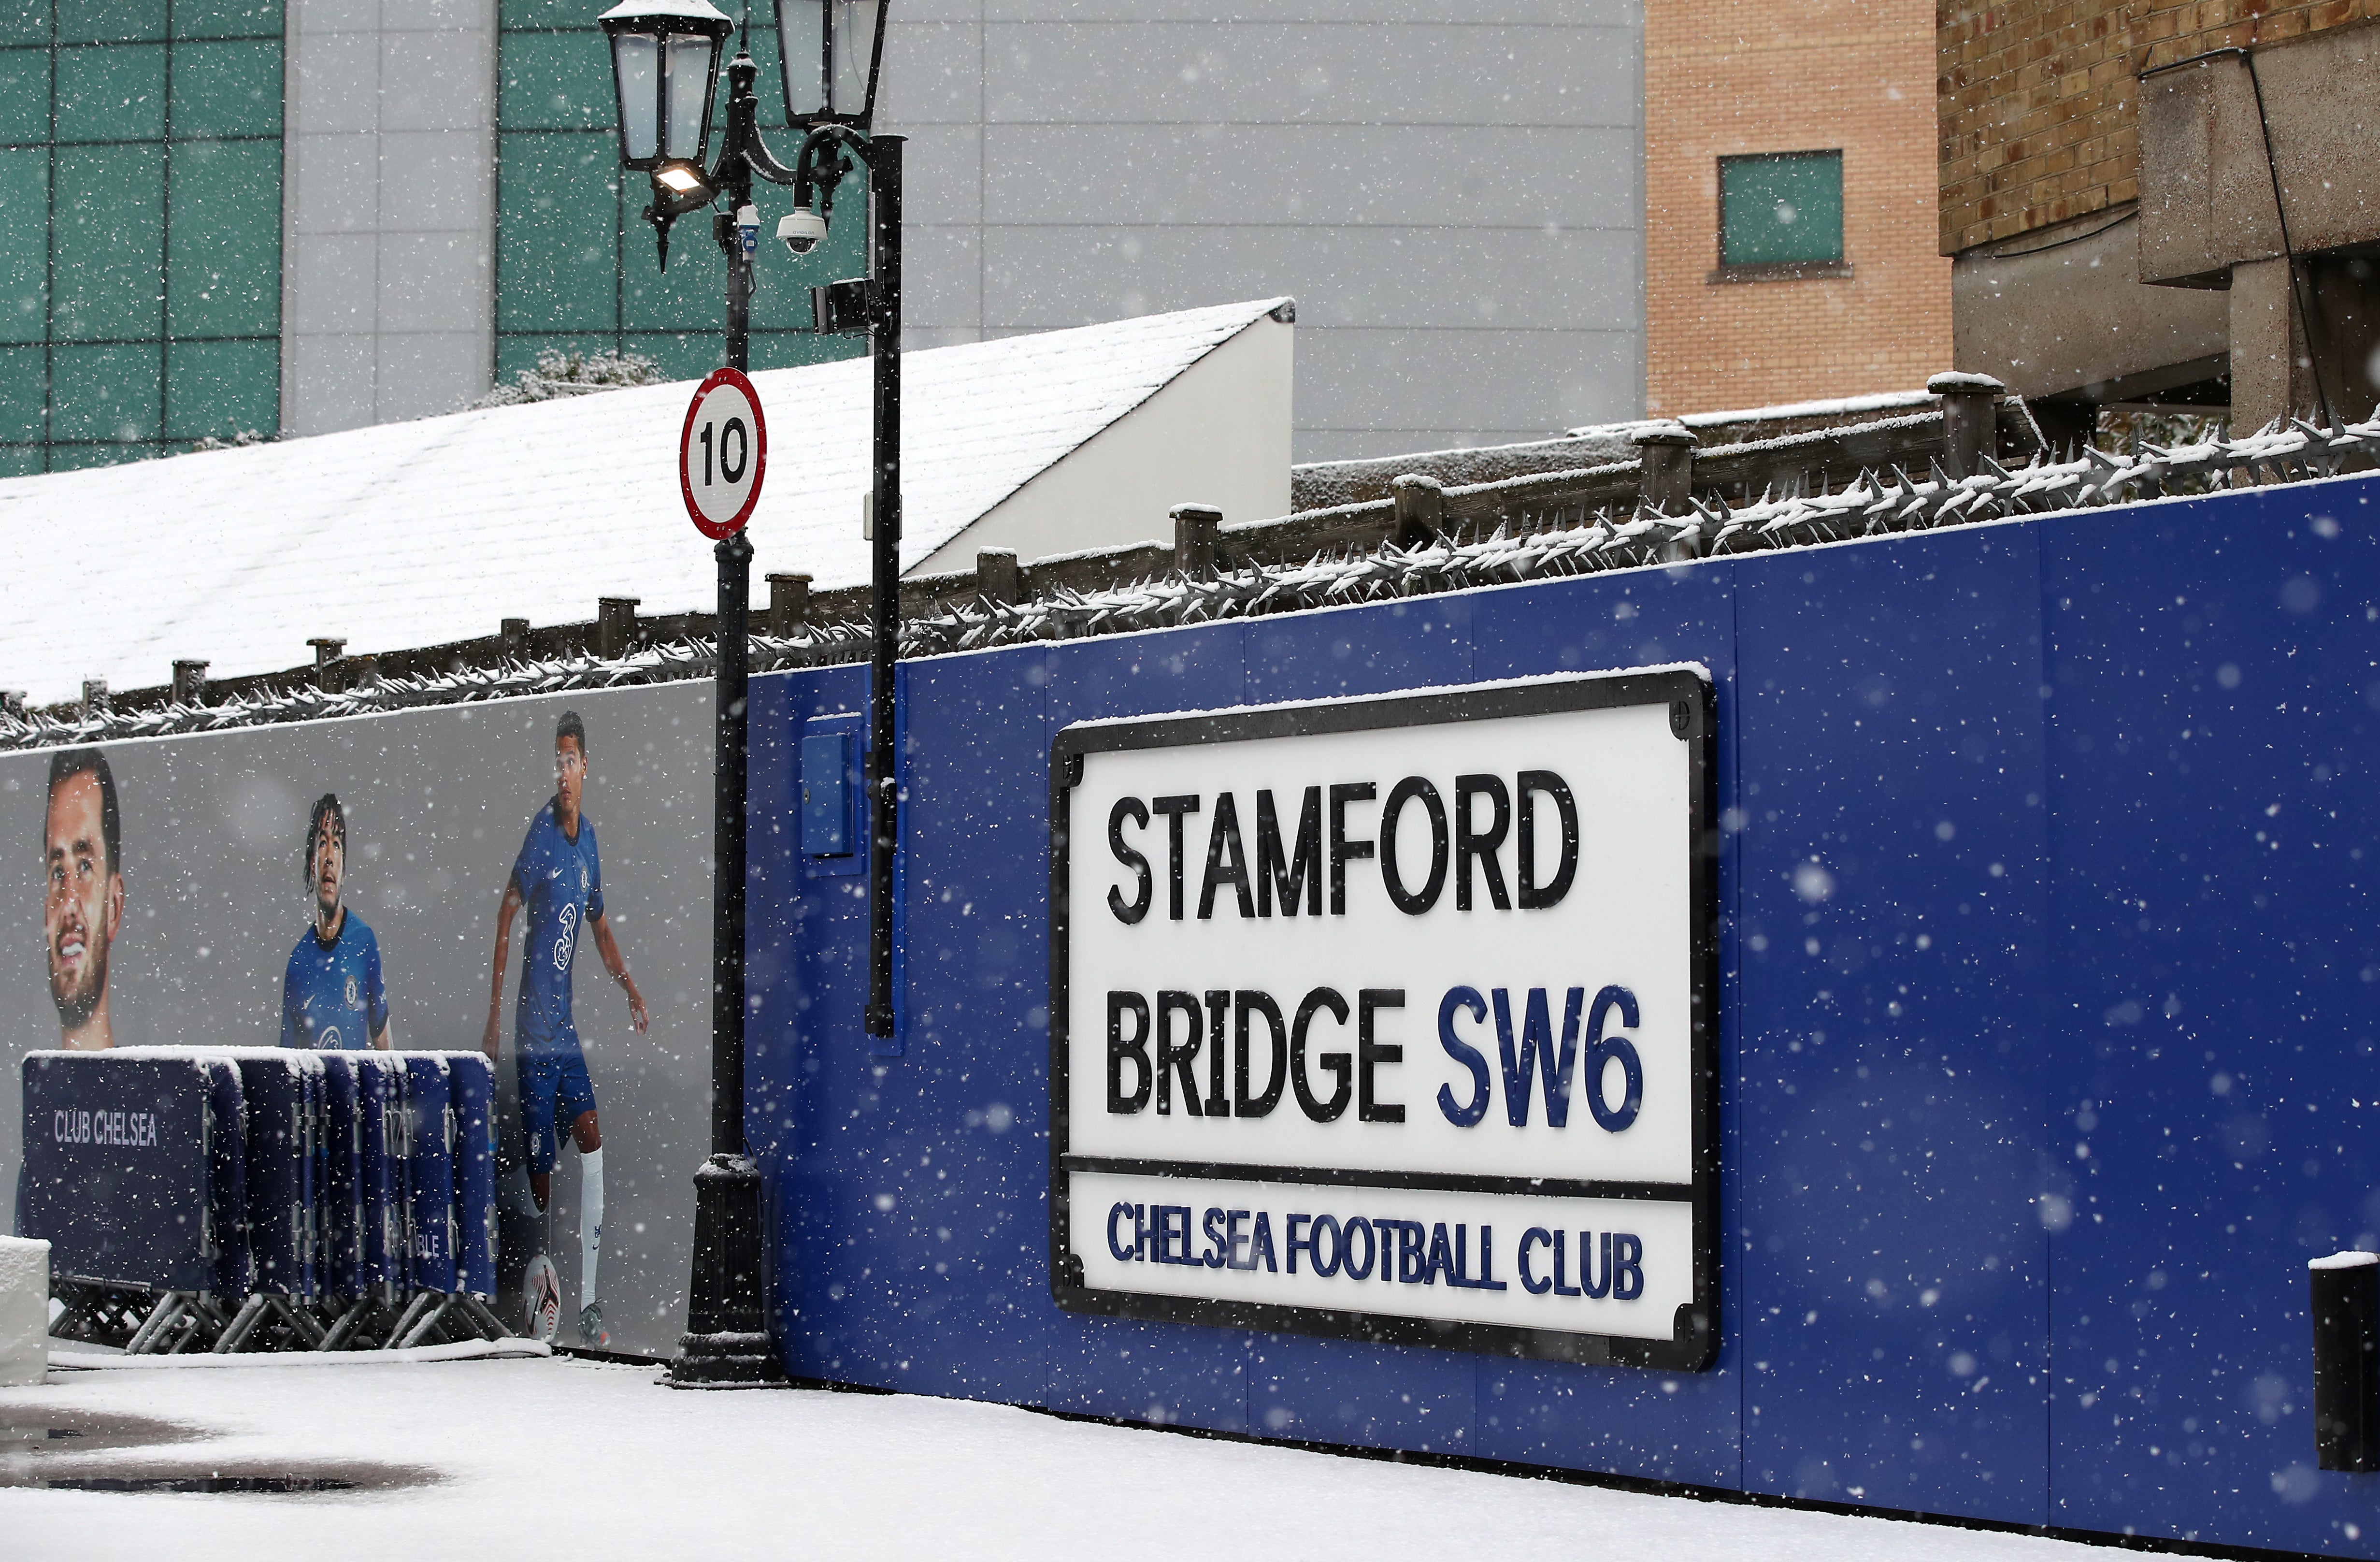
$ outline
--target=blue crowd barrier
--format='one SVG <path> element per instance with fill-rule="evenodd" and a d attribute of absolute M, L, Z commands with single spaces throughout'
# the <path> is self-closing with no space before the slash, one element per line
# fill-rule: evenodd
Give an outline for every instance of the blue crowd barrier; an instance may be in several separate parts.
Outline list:
<path fill-rule="evenodd" d="M 410 1272 L 407 1263 L 409 1194 L 406 1167 L 406 1070 L 399 1061 L 386 1055 L 358 1055 L 358 1115 L 359 1197 L 363 1212 L 362 1278 L 366 1287 L 401 1288 L 408 1283 Z"/>
<path fill-rule="evenodd" d="M 24 1059 L 26 1151 L 18 1199 L 19 1233 L 52 1242 L 54 1289 L 69 1303 L 60 1332 L 141 1352 L 417 1345 L 455 1336 L 491 1337 L 509 1333 L 485 1304 L 496 1287 L 493 1069 L 481 1053 L 320 1053 L 268 1048 L 128 1048 L 92 1053 L 35 1052 Z"/>
<path fill-rule="evenodd" d="M 166 1289 L 212 1290 L 227 1276 L 218 1263 L 222 1234 L 244 1223 L 238 1210 L 217 1202 L 234 1188 L 215 1147 L 240 1136 L 239 1118 L 219 1117 L 225 1101 L 217 1074 L 199 1056 L 36 1052 L 23 1063 L 25 1149 L 20 1202 L 21 1235 L 50 1241 L 54 1272 L 91 1280 Z"/>
<path fill-rule="evenodd" d="M 411 1175 L 411 1242 L 409 1258 L 415 1289 L 443 1292 L 455 1290 L 455 1226 L 454 1127 L 449 1069 L 443 1057 L 411 1054 L 405 1058 L 412 1142 L 407 1161 Z"/>
<path fill-rule="evenodd" d="M 469 1295 L 492 1297 L 497 1288 L 499 1245 L 496 1181 L 497 1163 L 495 1080 L 492 1064 L 480 1053 L 454 1053 L 447 1056 L 455 1128 L 453 1160 L 455 1189 L 453 1206 L 456 1226 L 454 1252 L 457 1272 L 456 1288 Z"/>
<path fill-rule="evenodd" d="M 325 1288 L 333 1294 L 356 1294 L 367 1289 L 363 1261 L 364 1213 L 358 1056 L 341 1051 L 321 1054 L 324 1075 L 325 1119 L 323 1140 L 326 1174 L 322 1190 L 322 1276 Z"/>

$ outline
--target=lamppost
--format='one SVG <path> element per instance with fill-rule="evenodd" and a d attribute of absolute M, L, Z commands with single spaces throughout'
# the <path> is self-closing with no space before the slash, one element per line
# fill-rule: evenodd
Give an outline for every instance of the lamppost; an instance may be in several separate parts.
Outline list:
<path fill-rule="evenodd" d="M 873 363 L 873 675 L 868 775 L 871 824 L 871 952 L 867 1028 L 871 1037 L 892 1035 L 891 892 L 897 825 L 894 772 L 892 666 L 898 619 L 901 137 L 869 135 L 884 28 L 883 0 L 775 0 L 789 121 L 805 135 L 791 168 L 774 158 L 758 132 L 757 66 L 744 47 L 730 63 L 725 140 L 717 162 L 704 167 L 720 55 L 735 24 L 708 0 L 625 0 L 600 18 L 613 50 L 623 166 L 650 175 L 653 199 L 646 210 L 665 269 L 671 226 L 678 218 L 713 207 L 712 237 L 727 257 L 724 341 L 728 367 L 747 370 L 752 267 L 759 236 L 753 179 L 794 187 L 797 209 L 780 223 L 777 235 L 798 258 L 826 237 L 835 188 L 860 160 L 872 190 L 868 276 L 812 288 L 817 331 L 868 334 Z M 745 835 L 749 543 L 740 531 L 719 543 L 711 1153 L 696 1175 L 697 1219 L 687 1327 L 668 1379 L 678 1386 L 734 1385 L 782 1378 L 760 1290 L 760 1181 L 743 1138 Z"/>

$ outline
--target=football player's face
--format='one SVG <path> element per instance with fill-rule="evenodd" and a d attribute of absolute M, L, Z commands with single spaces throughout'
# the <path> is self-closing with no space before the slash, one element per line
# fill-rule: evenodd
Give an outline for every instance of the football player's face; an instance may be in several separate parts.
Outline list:
<path fill-rule="evenodd" d="M 565 738 L 557 740 L 555 747 L 555 775 L 557 793 L 565 812 L 576 812 L 581 805 L 586 772 L 585 757 L 576 738 Z"/>
<path fill-rule="evenodd" d="M 51 792 L 44 842 L 46 880 L 44 928 L 51 992 L 63 1026 L 73 1031 L 90 1020 L 105 988 L 109 947 L 121 912 L 121 881 L 107 858 L 103 836 L 102 795 L 97 776 L 87 773 L 72 775 Z"/>
<path fill-rule="evenodd" d="M 335 914 L 344 892 L 344 835 L 334 817 L 326 813 L 316 839 L 310 869 L 319 909 L 324 915 Z"/>

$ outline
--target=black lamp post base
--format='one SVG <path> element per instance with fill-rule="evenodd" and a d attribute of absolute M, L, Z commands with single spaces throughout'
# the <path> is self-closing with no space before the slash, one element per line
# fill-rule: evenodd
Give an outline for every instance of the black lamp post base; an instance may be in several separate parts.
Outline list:
<path fill-rule="evenodd" d="M 695 1175 L 697 1195 L 696 1235 L 688 1325 L 663 1381 L 676 1388 L 735 1388 L 783 1385 L 786 1374 L 767 1327 L 761 1284 L 760 1178 L 756 1165 L 745 1155 L 712 1154 Z"/>
<path fill-rule="evenodd" d="M 786 1386 L 787 1379 L 771 1340 L 766 1334 L 682 1335 L 677 1357 L 671 1361 L 662 1382 L 673 1388 L 698 1389 L 774 1388 Z"/>

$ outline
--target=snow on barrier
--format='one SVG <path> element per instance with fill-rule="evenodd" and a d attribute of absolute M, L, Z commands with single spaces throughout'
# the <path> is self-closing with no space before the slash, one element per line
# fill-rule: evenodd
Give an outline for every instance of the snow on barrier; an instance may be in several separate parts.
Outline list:
<path fill-rule="evenodd" d="M 18 1196 L 19 1230 L 44 1242 L 44 1272 L 66 1308 L 50 1333 L 140 1354 L 285 1349 L 402 1348 L 509 1334 L 485 1303 L 494 1291 L 493 1072 L 481 1053 L 326 1053 L 265 1048 L 123 1048 L 105 1052 L 31 1052 L 23 1062 L 25 1153 Z"/>
<path fill-rule="evenodd" d="M 40 1240 L 0 1236 L 0 1388 L 40 1384 L 46 1373 L 50 1245 Z"/>

